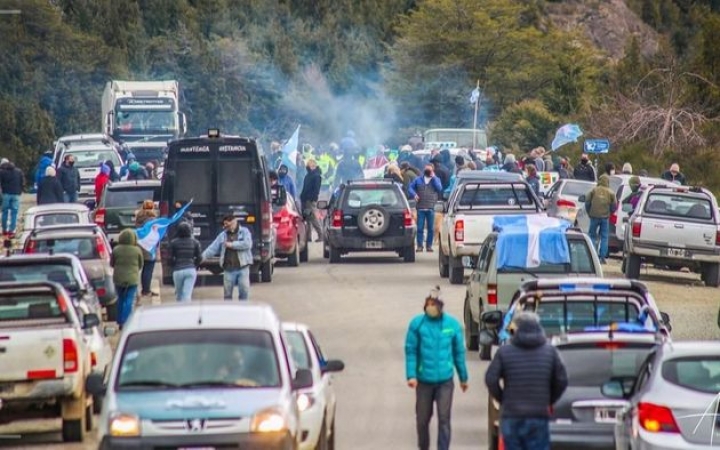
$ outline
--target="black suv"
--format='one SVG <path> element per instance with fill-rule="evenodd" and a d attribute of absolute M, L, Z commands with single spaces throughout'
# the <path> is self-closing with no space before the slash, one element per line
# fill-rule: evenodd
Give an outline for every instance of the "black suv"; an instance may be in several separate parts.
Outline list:
<path fill-rule="evenodd" d="M 328 202 L 319 200 L 317 208 L 327 210 L 323 223 L 323 256 L 330 259 L 330 263 L 339 263 L 342 255 L 350 252 L 387 251 L 397 252 L 406 262 L 415 262 L 414 242 L 417 230 L 408 202 L 400 187 L 392 181 L 372 180 L 359 180 L 349 182 L 338 187 Z"/>

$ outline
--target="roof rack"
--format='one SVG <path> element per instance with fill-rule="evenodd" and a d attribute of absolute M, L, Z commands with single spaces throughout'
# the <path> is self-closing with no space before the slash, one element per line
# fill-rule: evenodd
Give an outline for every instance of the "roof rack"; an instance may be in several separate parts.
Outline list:
<path fill-rule="evenodd" d="M 650 185 L 647 190 L 650 191 L 657 189 L 672 189 L 676 191 L 683 192 L 687 192 L 700 193 L 704 192 L 705 188 L 701 186 L 692 186 L 680 185 L 672 183 L 667 184 L 660 184 Z"/>
<path fill-rule="evenodd" d="M 384 184 L 391 185 L 395 183 L 394 181 L 385 179 L 357 179 L 355 180 L 349 180 L 345 181 L 345 184 L 349 185 L 354 184 Z"/>

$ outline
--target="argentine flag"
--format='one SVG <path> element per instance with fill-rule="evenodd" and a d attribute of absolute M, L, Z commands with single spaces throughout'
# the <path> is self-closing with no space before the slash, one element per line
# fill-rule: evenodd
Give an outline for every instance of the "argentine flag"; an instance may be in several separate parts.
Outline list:
<path fill-rule="evenodd" d="M 288 171 L 290 175 L 294 178 L 295 174 L 297 170 L 296 164 L 298 152 L 300 124 L 296 129 L 293 134 L 283 147 L 282 152 L 282 164 L 284 164 L 288 167 Z M 279 169 L 276 166 L 275 170 Z"/>
<path fill-rule="evenodd" d="M 496 263 L 499 269 L 504 267 L 529 268 L 537 267 L 543 264 L 566 264 L 570 263 L 569 247 L 566 239 L 565 232 L 570 225 L 568 221 L 561 219 L 538 215 L 512 215 L 508 216 L 495 216 L 493 222 L 493 229 L 499 232 L 496 247 L 497 256 Z"/>
<path fill-rule="evenodd" d="M 138 245 L 150 253 L 153 259 L 155 255 L 158 244 L 166 234 L 168 227 L 179 220 L 193 201 L 191 200 L 180 209 L 170 218 L 165 218 L 163 217 L 154 219 L 147 222 L 141 227 L 136 229 L 136 232 L 138 240 Z"/>

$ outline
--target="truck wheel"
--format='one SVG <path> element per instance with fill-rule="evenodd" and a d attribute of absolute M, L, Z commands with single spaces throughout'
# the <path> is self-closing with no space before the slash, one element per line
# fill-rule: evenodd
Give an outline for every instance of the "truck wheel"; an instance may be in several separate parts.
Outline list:
<path fill-rule="evenodd" d="M 640 256 L 632 254 L 628 254 L 627 259 L 625 265 L 625 272 L 626 278 L 631 279 L 639 279 L 640 275 L 641 267 L 641 260 Z"/>
<path fill-rule="evenodd" d="M 415 250 L 414 245 L 411 244 L 403 249 L 402 252 L 403 259 L 405 263 L 414 263 L 416 259 Z"/>
<path fill-rule="evenodd" d="M 479 351 L 479 337 L 478 324 L 474 322 L 472 316 L 468 297 L 466 296 L 464 304 L 464 320 L 465 336 L 466 346 L 467 350 L 472 351 Z"/>
<path fill-rule="evenodd" d="M 289 266 L 291 267 L 295 267 L 299 266 L 300 256 L 299 248 L 300 244 L 301 243 L 297 242 L 294 251 L 288 256 L 287 261 Z"/>
<path fill-rule="evenodd" d="M 62 436 L 63 442 L 83 442 L 85 428 L 84 424 L 85 420 L 83 419 L 77 419 L 73 420 L 62 420 Z"/>
<path fill-rule="evenodd" d="M 333 246 L 329 246 L 329 259 L 331 264 L 338 263 L 340 262 L 341 258 L 341 254 L 339 249 Z"/>
<path fill-rule="evenodd" d="M 492 349 L 492 345 L 481 345 L 479 351 L 479 356 L 481 361 L 490 361 L 491 359 Z"/>
<path fill-rule="evenodd" d="M 264 282 L 270 282 L 272 281 L 273 269 L 273 265 L 272 260 L 269 260 L 261 264 L 261 281 Z"/>
<path fill-rule="evenodd" d="M 87 394 L 83 393 L 78 399 L 71 399 L 63 400 L 61 404 L 62 420 L 62 436 L 63 442 L 82 442 L 85 434 L 88 411 L 93 406 L 87 404 Z M 91 416 L 92 411 L 88 412 Z"/>
<path fill-rule="evenodd" d="M 455 257 L 449 256 L 449 280 L 451 284 L 463 284 L 464 278 L 464 268 L 460 259 Z"/>
<path fill-rule="evenodd" d="M 438 261 L 439 273 L 441 278 L 447 278 L 449 275 L 449 265 L 448 267 L 449 262 L 447 256 L 443 255 L 442 250 L 442 245 L 438 250 Z"/>
<path fill-rule="evenodd" d="M 309 246 L 306 242 L 305 248 L 301 250 L 299 254 L 299 258 L 300 262 L 308 262 L 309 258 Z"/>
<path fill-rule="evenodd" d="M 704 273 L 704 277 L 705 285 L 709 287 L 718 287 L 720 284 L 720 264 L 714 263 L 703 265 L 702 269 Z"/>

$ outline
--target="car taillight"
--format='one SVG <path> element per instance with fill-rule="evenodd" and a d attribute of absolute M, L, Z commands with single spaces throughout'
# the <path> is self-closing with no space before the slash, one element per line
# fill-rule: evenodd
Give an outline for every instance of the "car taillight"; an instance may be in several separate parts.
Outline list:
<path fill-rule="evenodd" d="M 666 407 L 650 403 L 640 402 L 638 405 L 638 420 L 642 428 L 650 432 L 655 432 L 678 433 L 680 432 L 671 410 Z"/>
<path fill-rule="evenodd" d="M 615 213 L 611 213 L 611 214 L 609 217 L 609 223 L 613 225 L 616 225 L 617 223 L 617 214 Z"/>
<path fill-rule="evenodd" d="M 78 360 L 78 353 L 77 346 L 74 340 L 70 339 L 63 339 L 63 365 L 65 373 L 77 372 L 79 367 Z"/>
<path fill-rule="evenodd" d="M 261 205 L 261 227 L 262 235 L 263 239 L 268 239 L 271 237 L 272 223 L 272 219 L 271 206 L 270 202 L 263 202 Z"/>
<path fill-rule="evenodd" d="M 637 221 L 632 222 L 632 236 L 635 237 L 640 237 L 641 233 L 642 225 L 641 221 L 637 220 Z"/>
<path fill-rule="evenodd" d="M 460 219 L 455 222 L 455 241 L 464 241 L 464 220 Z"/>
<path fill-rule="evenodd" d="M 333 212 L 331 226 L 335 228 L 341 228 L 343 224 L 343 212 L 340 210 L 336 210 Z"/>
<path fill-rule="evenodd" d="M 24 253 L 34 253 L 36 248 L 36 243 L 34 240 L 30 239 L 28 239 L 25 246 L 24 251 Z"/>
<path fill-rule="evenodd" d="M 95 352 L 91 352 L 91 366 L 94 367 L 97 365 L 97 355 Z"/>
<path fill-rule="evenodd" d="M 96 211 L 94 218 L 95 223 L 101 226 L 105 226 L 105 218 L 106 212 L 105 208 L 101 208 Z"/>
<path fill-rule="evenodd" d="M 564 207 L 575 208 L 576 206 L 577 205 L 573 202 L 568 200 L 563 199 L 559 199 L 556 203 L 557 207 Z"/>
<path fill-rule="evenodd" d="M 716 233 L 716 241 L 715 245 L 718 246 L 720 246 L 720 231 L 719 229 Z"/>
<path fill-rule="evenodd" d="M 498 300 L 497 295 L 497 285 L 493 284 L 489 284 L 488 287 L 487 296 L 488 294 L 487 303 L 490 305 L 497 305 Z"/>
<path fill-rule="evenodd" d="M 160 215 L 165 217 L 169 215 L 169 205 L 167 201 L 163 201 L 159 203 L 159 207 Z"/>
<path fill-rule="evenodd" d="M 58 305 L 59 308 L 62 313 L 66 313 L 67 311 L 68 304 L 68 300 L 64 295 L 60 294 L 56 296 L 56 298 Z"/>
<path fill-rule="evenodd" d="M 105 296 L 107 294 L 107 290 L 103 287 L 101 287 L 96 290 L 97 295 L 101 297 Z"/>
<path fill-rule="evenodd" d="M 109 258 L 109 255 L 103 239 L 101 236 L 97 235 L 96 238 L 96 246 L 98 254 L 101 259 L 105 259 Z"/>
<path fill-rule="evenodd" d="M 411 211 L 407 208 L 404 212 L 404 225 L 405 227 L 409 227 L 413 226 L 413 219 Z"/>
<path fill-rule="evenodd" d="M 626 344 L 622 342 L 597 342 L 595 347 L 601 348 L 607 350 L 616 350 L 621 348 L 625 348 Z"/>

